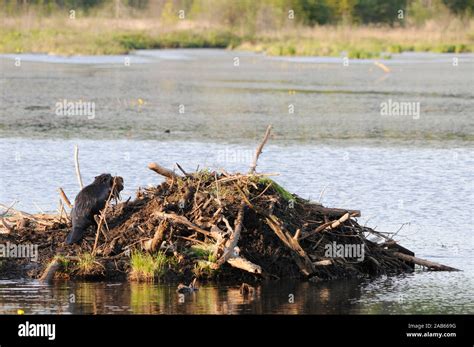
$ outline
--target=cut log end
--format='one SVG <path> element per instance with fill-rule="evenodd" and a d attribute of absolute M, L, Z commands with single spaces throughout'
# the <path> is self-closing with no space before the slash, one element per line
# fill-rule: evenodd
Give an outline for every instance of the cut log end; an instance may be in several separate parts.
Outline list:
<path fill-rule="evenodd" d="M 161 166 L 156 163 L 150 163 L 148 166 L 149 169 L 155 172 L 160 175 L 170 179 L 174 179 L 179 177 L 177 174 L 170 170 Z"/>

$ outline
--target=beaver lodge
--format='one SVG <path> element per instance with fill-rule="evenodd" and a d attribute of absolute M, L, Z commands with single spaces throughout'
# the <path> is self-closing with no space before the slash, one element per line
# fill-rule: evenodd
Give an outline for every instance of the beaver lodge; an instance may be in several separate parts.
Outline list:
<path fill-rule="evenodd" d="M 32 262 L 28 259 L 11 257 L 1 260 L 0 273 L 2 277 L 31 277 L 48 281 L 55 278 L 114 279 L 119 278 L 142 281 L 188 281 L 192 279 L 243 280 L 290 278 L 301 278 L 313 281 L 390 274 L 413 271 L 416 263 L 430 270 L 457 270 L 450 267 L 420 259 L 383 233 L 357 223 L 360 211 L 326 207 L 291 194 L 272 180 L 269 175 L 256 173 L 257 160 L 270 134 L 270 126 L 258 148 L 249 173 L 243 174 L 203 170 L 192 173 L 185 172 L 178 164 L 180 175 L 153 162 L 148 167 L 166 179 L 155 187 L 139 188 L 135 199 L 118 203 L 110 196 L 101 214 L 96 220 L 98 225 L 90 230 L 80 244 L 65 245 L 66 236 L 71 229 L 69 218 L 61 202 L 59 214 L 51 215 L 43 214 L 33 215 L 5 206 L 1 220 L 0 244 L 31 245 L 38 245 L 38 262 Z M 60 189 L 64 203 L 71 206 L 64 192 Z"/>

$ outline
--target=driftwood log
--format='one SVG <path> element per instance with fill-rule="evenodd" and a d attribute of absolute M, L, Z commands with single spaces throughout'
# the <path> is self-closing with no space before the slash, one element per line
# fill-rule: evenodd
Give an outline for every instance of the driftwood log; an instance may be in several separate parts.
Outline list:
<path fill-rule="evenodd" d="M 402 260 L 426 267 L 430 270 L 437 271 L 461 271 L 458 269 L 454 268 L 434 262 L 433 262 L 413 256 L 398 252 L 394 252 L 393 254 Z"/>

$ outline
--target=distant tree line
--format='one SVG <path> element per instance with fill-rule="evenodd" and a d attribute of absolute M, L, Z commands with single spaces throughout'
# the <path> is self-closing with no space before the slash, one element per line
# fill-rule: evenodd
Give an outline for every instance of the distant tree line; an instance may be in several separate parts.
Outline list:
<path fill-rule="evenodd" d="M 288 11 L 293 10 L 295 14 L 295 20 L 308 25 L 346 23 L 359 23 L 363 24 L 376 23 L 392 24 L 398 21 L 399 11 L 406 11 L 411 4 L 413 9 L 421 9 L 431 6 L 444 6 L 453 14 L 461 16 L 471 16 L 474 12 L 474 0 L 0 0 L 3 8 L 20 8 L 32 5 L 47 8 L 53 11 L 57 8 L 68 8 L 81 9 L 87 11 L 95 7 L 114 6 L 119 5 L 133 9 L 142 10 L 150 8 L 158 8 L 165 11 L 184 9 L 193 16 L 197 18 L 211 11 L 214 16 L 217 9 L 227 23 L 234 23 L 248 21 L 248 17 L 253 18 L 259 12 L 266 11 L 272 14 L 287 15 Z"/>

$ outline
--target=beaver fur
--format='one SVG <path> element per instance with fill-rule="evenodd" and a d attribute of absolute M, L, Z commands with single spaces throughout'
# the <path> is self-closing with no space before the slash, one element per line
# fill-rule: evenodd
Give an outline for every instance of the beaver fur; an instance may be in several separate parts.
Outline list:
<path fill-rule="evenodd" d="M 113 187 L 114 177 L 109 174 L 102 174 L 95 177 L 94 182 L 82 189 L 75 198 L 74 206 L 71 211 L 72 229 L 66 239 L 66 244 L 78 243 L 83 237 L 89 226 L 96 225 L 94 216 L 99 214 L 104 207 Z M 114 191 L 112 196 L 118 198 L 121 190 L 123 189 L 123 181 L 122 177 L 117 176 Z"/>

